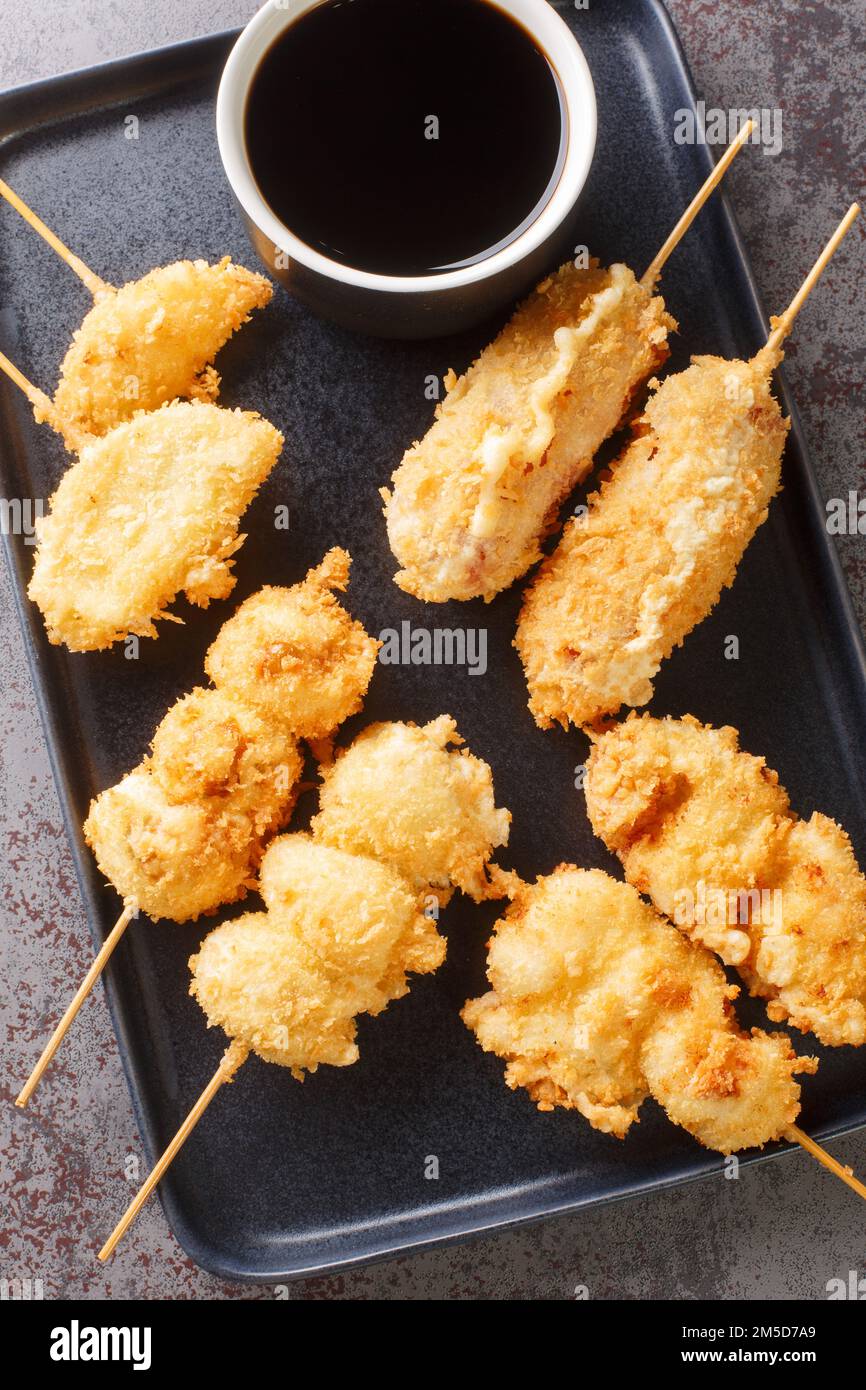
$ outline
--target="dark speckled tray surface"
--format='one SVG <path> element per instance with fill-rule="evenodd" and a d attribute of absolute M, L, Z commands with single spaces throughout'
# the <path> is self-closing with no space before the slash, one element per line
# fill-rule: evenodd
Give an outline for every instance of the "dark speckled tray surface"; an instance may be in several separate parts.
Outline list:
<path fill-rule="evenodd" d="M 203 652 L 235 605 L 263 583 L 294 583 L 336 542 L 355 557 L 349 607 L 374 633 L 401 623 L 488 628 L 490 670 L 481 678 L 457 668 L 379 667 L 363 715 L 344 730 L 343 741 L 367 720 L 455 715 L 472 751 L 493 764 L 498 801 L 515 813 L 508 862 L 529 878 L 567 860 L 619 872 L 589 827 L 573 773 L 588 752 L 582 735 L 537 732 L 527 712 L 522 674 L 511 644 L 520 588 L 494 601 L 428 610 L 395 588 L 377 490 L 430 419 L 426 376 L 466 366 L 499 325 L 490 323 L 459 339 L 403 344 L 358 338 L 318 320 L 282 293 L 220 355 L 224 403 L 261 410 L 286 434 L 285 456 L 248 515 L 234 598 L 165 631 L 133 664 L 120 652 L 72 656 L 47 644 L 39 617 L 24 598 L 33 550 L 10 536 L 7 547 L 50 751 L 95 940 L 101 940 L 118 911 L 81 840 L 80 824 L 90 798 L 138 761 L 169 702 L 201 680 Z M 484 948 L 497 908 L 456 900 L 442 917 L 449 941 L 448 963 L 377 1020 L 360 1020 L 361 1062 L 345 1070 L 323 1068 L 300 1087 L 281 1069 L 253 1060 L 212 1106 L 161 1186 L 162 1199 L 175 1234 L 198 1263 L 226 1277 L 261 1281 L 314 1272 L 721 1171 L 720 1158 L 701 1149 L 649 1102 L 626 1142 L 600 1135 L 573 1113 L 538 1114 L 524 1093 L 505 1089 L 500 1061 L 483 1055 L 457 1015 L 464 1001 L 484 988 Z M 794 413 L 782 494 L 746 556 L 734 588 L 663 670 L 651 709 L 737 725 L 745 746 L 777 768 L 800 814 L 819 808 L 843 822 L 866 861 L 866 669 L 861 644 Z M 231 36 L 217 36 L 6 94 L 0 100 L 0 172 L 106 278 L 118 284 L 180 257 L 231 255 L 249 265 L 252 256 L 221 171 L 213 129 L 214 95 Z M 653 0 L 599 0 L 585 13 L 557 4 L 585 47 L 598 92 L 600 139 L 577 233 L 602 258 L 644 267 L 709 169 L 708 150 L 672 144 L 673 112 L 694 100 L 690 80 L 667 15 Z M 143 920 L 129 930 L 106 975 L 109 999 L 148 1158 L 162 1149 L 215 1067 L 225 1043 L 187 994 L 187 961 L 208 926 L 154 926 Z M 680 369 L 694 351 L 749 355 L 764 338 L 763 318 L 730 209 L 718 198 L 703 214 L 665 273 L 663 292 L 681 327 L 670 369 Z M 89 305 L 81 285 L 9 208 L 0 207 L 0 345 L 36 381 L 52 389 L 65 344 Z M 5 497 L 49 497 L 65 464 L 62 449 L 7 383 L 0 384 L 2 490 Z M 824 1055 L 818 1077 L 806 1081 L 803 1123 L 815 1135 L 834 1135 L 866 1123 L 866 1055 L 844 1048 Z M 291 506 L 291 532 L 273 529 L 274 506 Z M 724 638 L 739 635 L 740 661 L 724 660 Z M 138 141 L 124 138 L 128 115 L 139 117 Z M 759 1005 L 745 1001 L 739 1016 L 761 1022 Z M 424 1177 L 430 1155 L 439 1158 L 439 1179 Z M 119 1213 L 104 1212 L 103 1238 Z"/>

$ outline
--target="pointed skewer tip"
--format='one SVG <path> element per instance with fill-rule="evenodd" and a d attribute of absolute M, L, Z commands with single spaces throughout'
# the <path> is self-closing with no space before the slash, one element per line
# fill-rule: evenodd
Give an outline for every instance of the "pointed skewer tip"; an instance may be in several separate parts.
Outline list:
<path fill-rule="evenodd" d="M 685 211 L 643 275 L 640 282 L 647 290 L 652 290 L 670 256 L 693 222 L 713 191 L 721 181 L 733 160 L 746 143 L 754 128 L 754 124 L 750 117 L 745 123 L 712 170 L 699 191 Z"/>

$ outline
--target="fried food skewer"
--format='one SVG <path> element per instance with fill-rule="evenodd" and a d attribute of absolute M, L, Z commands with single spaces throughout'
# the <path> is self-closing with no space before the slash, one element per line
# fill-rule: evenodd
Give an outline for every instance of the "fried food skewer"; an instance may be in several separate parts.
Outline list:
<path fill-rule="evenodd" d="M 269 910 L 226 923 L 209 934 L 190 963 L 193 978 L 190 991 L 203 1007 L 210 1026 L 222 1026 L 232 1040 L 219 1068 L 99 1253 L 99 1261 L 107 1260 L 221 1086 L 232 1078 L 251 1050 L 264 1060 L 288 1067 L 297 1080 L 320 1065 L 349 1066 L 358 1059 L 355 1018 L 358 1013 L 377 1014 L 408 991 L 407 974 L 434 972 L 445 957 L 445 942 L 431 921 L 419 911 L 410 888 L 396 871 L 368 859 L 315 845 L 300 834 L 275 841 L 262 864 L 262 892 Z M 263 878 L 275 856 L 288 851 L 290 881 L 282 895 Z M 323 920 L 322 890 L 328 919 Z"/>
<path fill-rule="evenodd" d="M 588 814 L 593 830 L 621 861 L 626 877 L 681 929 L 738 970 L 751 994 L 766 999 L 769 1018 L 815 1034 L 826 1046 L 866 1045 L 866 879 L 857 864 L 850 840 L 842 828 L 818 811 L 806 822 L 794 814 L 776 773 L 739 747 L 736 729 L 707 727 L 691 717 L 658 719 L 634 714 L 598 738 L 589 758 L 585 788 Z"/>
<path fill-rule="evenodd" d="M 43 1050 L 27 1081 L 16 1098 L 15 1105 L 20 1108 L 26 1107 L 44 1073 L 49 1066 L 79 1011 L 108 962 L 137 911 L 135 904 L 128 904 L 124 909 L 93 961 L 76 993 Z"/>
<path fill-rule="evenodd" d="M 285 834 L 272 842 L 261 861 L 259 889 L 267 909 L 215 927 L 190 962 L 193 994 L 205 1011 L 209 1027 L 221 1026 L 233 1042 L 218 1071 L 100 1253 L 106 1260 L 150 1194 L 214 1094 L 250 1051 L 290 1069 L 296 1079 L 324 1064 L 346 1067 L 358 1059 L 355 1019 L 359 1012 L 378 1013 L 408 990 L 406 974 L 433 972 L 445 957 L 445 943 L 420 898 L 431 887 L 443 903 L 456 886 L 477 900 L 506 894 L 514 878 L 488 863 L 493 849 L 507 842 L 510 812 L 495 807 L 491 769 L 470 753 L 447 747 L 461 742 L 452 717 L 445 715 L 421 728 L 405 723 L 377 724 L 362 732 L 324 773 L 321 808 L 308 834 Z"/>
<path fill-rule="evenodd" d="M 285 439 L 272 424 L 253 412 L 223 409 L 209 402 L 176 400 L 150 413 L 141 413 L 99 437 L 75 435 L 79 456 L 64 474 L 51 500 L 51 512 L 37 521 L 37 546 L 28 595 L 42 611 L 50 642 L 77 651 L 103 650 L 131 635 L 156 638 L 158 621 L 182 621 L 168 610 L 180 593 L 200 608 L 229 595 L 235 586 L 234 557 L 247 538 L 239 532 L 241 518 L 276 464 Z M 56 407 L 1 353 L 0 367 L 47 418 Z"/>
<path fill-rule="evenodd" d="M 619 426 L 635 394 L 668 357 L 667 335 L 676 325 L 652 290 L 657 274 L 751 132 L 749 121 L 707 180 L 640 282 L 626 265 L 580 268 L 569 262 L 542 283 L 462 378 L 446 377 L 447 394 L 426 437 L 407 451 L 392 479 L 393 489 L 382 491 L 389 543 L 402 567 L 394 581 L 407 592 L 429 602 L 495 597 L 541 557 L 540 542 L 555 525 L 560 503 L 589 471 L 598 448 Z"/>
<path fill-rule="evenodd" d="M 496 807 L 490 765 L 459 747 L 463 742 L 451 715 L 443 715 L 422 727 L 400 722 L 374 724 L 365 728 L 323 773 L 319 812 L 310 825 L 317 841 L 393 865 L 420 892 L 434 892 L 444 907 L 456 887 L 477 901 L 503 896 L 508 879 L 490 860 L 494 850 L 508 843 L 510 811 Z"/>
<path fill-rule="evenodd" d="M 241 898 L 255 885 L 255 873 L 267 840 L 287 823 L 293 809 L 303 765 L 297 739 L 324 739 L 360 707 L 374 670 L 379 646 L 338 602 L 331 591 L 347 588 L 350 562 L 347 552 L 335 549 L 293 589 L 268 588 L 252 596 L 222 628 L 205 660 L 215 688 L 199 688 L 175 702 L 154 734 L 149 757 L 93 801 L 84 831 L 100 868 L 124 900 L 124 911 L 103 945 L 17 1099 L 16 1105 L 26 1105 L 78 1012 L 133 917 L 141 910 L 153 919 L 187 922 Z"/>
<path fill-rule="evenodd" d="M 587 516 L 572 521 L 526 591 L 515 640 L 529 686 L 529 705 L 539 727 L 588 725 L 626 705 L 640 706 L 652 698 L 653 680 L 662 663 L 708 613 L 735 578 L 737 567 L 779 487 L 782 456 L 789 426 L 771 390 L 772 374 L 783 358 L 779 346 L 820 275 L 860 211 L 852 205 L 785 313 L 777 321 L 766 346 L 749 362 L 705 356 L 695 358 L 689 368 L 657 384 L 629 443 L 596 494 L 590 497 Z"/>
<path fill-rule="evenodd" d="M 815 1073 L 817 1059 L 795 1055 L 786 1034 L 740 1031 L 730 1006 L 738 987 L 729 985 L 717 961 L 652 910 L 629 884 L 618 883 L 603 872 L 562 865 L 551 875 L 514 888 L 512 904 L 495 928 L 487 959 L 491 992 L 466 1004 L 461 1015 L 484 1049 L 506 1060 L 506 1084 L 525 1088 L 540 1110 L 577 1109 L 595 1129 L 624 1138 L 649 1094 L 661 1104 L 670 1118 L 705 1146 L 725 1154 L 783 1139 L 796 1141 L 864 1198 L 866 1188 L 795 1124 L 801 1104 L 797 1073 Z"/>
<path fill-rule="evenodd" d="M 37 546 L 28 594 L 43 613 L 50 641 L 76 651 L 103 650 L 131 635 L 156 638 L 158 621 L 180 621 L 169 609 L 181 592 L 190 603 L 202 608 L 229 595 L 235 586 L 234 558 L 247 537 L 240 530 L 241 519 L 277 463 L 285 439 L 271 423 L 255 413 L 225 409 L 200 401 L 175 401 L 149 414 L 140 414 L 84 446 L 78 460 L 65 473 L 52 499 L 49 513 L 37 522 Z"/>
<path fill-rule="evenodd" d="M 76 332 L 62 365 L 59 384 L 50 410 L 38 402 L 34 412 L 38 422 L 46 421 L 63 436 L 69 448 L 77 451 L 84 436 L 101 436 L 139 411 L 152 411 L 180 397 L 212 402 L 219 394 L 219 377 L 212 364 L 218 352 L 258 307 L 264 307 L 272 298 L 273 286 L 265 277 L 233 264 L 229 255 L 212 266 L 202 260 L 174 262 L 116 290 L 86 267 L 2 179 L 0 193 L 77 274 L 94 296 L 94 305 Z"/>

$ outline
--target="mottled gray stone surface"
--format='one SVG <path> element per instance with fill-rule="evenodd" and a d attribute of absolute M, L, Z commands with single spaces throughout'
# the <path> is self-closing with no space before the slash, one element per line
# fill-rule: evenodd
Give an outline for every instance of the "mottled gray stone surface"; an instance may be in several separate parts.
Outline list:
<path fill-rule="evenodd" d="M 0 918 L 4 955 L 0 1000 L 3 1046 L 0 1166 L 3 1217 L 0 1232 L 0 1277 L 41 1279 L 45 1297 L 272 1298 L 275 1291 L 227 1286 L 196 1269 L 177 1247 L 154 1201 L 139 1219 L 134 1236 L 104 1270 L 93 1259 L 93 1232 L 105 1230 L 130 1195 L 122 1173 L 105 1168 L 99 1152 L 137 1154 L 135 1126 L 102 994 L 98 990 L 64 1048 L 38 1106 L 22 1116 L 10 1104 L 29 1059 L 87 966 L 89 938 L 67 849 L 5 571 L 0 565 Z M 827 1280 L 865 1266 L 863 1210 L 851 1193 L 801 1155 L 749 1168 L 738 1181 L 712 1180 L 481 1241 L 291 1287 L 292 1298 L 568 1298 L 582 1284 L 593 1298 L 823 1298 Z M 738 160 L 728 183 L 767 306 L 784 305 L 863 173 L 866 118 L 861 59 L 866 37 L 863 6 L 850 0 L 669 0 L 700 90 L 709 105 L 782 107 L 785 148 L 776 159 L 755 154 Z M 864 487 L 862 458 L 863 318 L 863 227 L 859 226 L 810 307 L 788 354 L 788 370 L 825 497 Z M 49 7 L 0 0 L 0 88 L 245 21 L 256 7 L 241 0 L 102 0 L 58 0 Z M 861 621 L 866 620 L 866 551 L 863 538 L 847 537 L 839 545 Z M 866 1171 L 866 1143 L 861 1133 L 831 1146 L 842 1160 Z"/>

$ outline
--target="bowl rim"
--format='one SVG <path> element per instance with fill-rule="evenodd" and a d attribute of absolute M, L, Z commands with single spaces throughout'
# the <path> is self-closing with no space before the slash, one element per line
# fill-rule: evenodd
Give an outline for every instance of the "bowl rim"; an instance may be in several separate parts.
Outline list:
<path fill-rule="evenodd" d="M 597 109 L 593 79 L 581 47 L 565 22 L 546 0 L 486 0 L 525 27 L 556 70 L 562 91 L 567 123 L 566 152 L 557 186 L 533 222 L 504 248 L 471 265 L 433 275 L 392 276 L 343 265 L 309 246 L 279 219 L 260 193 L 247 157 L 244 135 L 245 107 L 250 84 L 263 56 L 281 33 L 322 0 L 269 0 L 242 31 L 231 51 L 221 78 L 216 103 L 216 126 L 219 151 L 228 181 L 246 216 L 282 254 L 322 276 L 353 287 L 396 294 L 427 294 L 448 291 L 489 279 L 527 259 L 555 233 L 570 214 L 586 182 L 596 147 Z"/>

